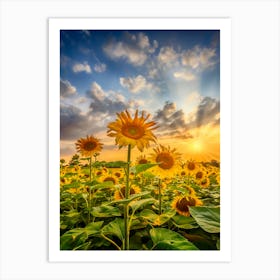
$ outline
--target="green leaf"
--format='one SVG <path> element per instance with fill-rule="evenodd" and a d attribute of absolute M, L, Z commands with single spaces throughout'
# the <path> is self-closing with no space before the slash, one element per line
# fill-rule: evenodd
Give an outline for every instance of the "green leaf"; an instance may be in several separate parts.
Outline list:
<path fill-rule="evenodd" d="M 139 208 L 144 206 L 148 204 L 151 204 L 157 201 L 153 198 L 145 198 L 147 199 L 136 200 L 138 201 L 133 201 L 130 203 L 129 204 L 129 205 L 132 209 L 134 212 L 139 209 Z"/>
<path fill-rule="evenodd" d="M 122 216 L 122 214 L 119 208 L 111 206 L 107 205 L 109 206 L 103 206 L 93 207 L 91 213 L 94 217 L 109 217 Z"/>
<path fill-rule="evenodd" d="M 193 244 L 179 234 L 171 230 L 163 228 L 154 228 L 150 230 L 150 235 L 154 245 L 152 249 L 159 250 L 198 250 L 198 248 Z"/>
<path fill-rule="evenodd" d="M 102 233 L 105 235 L 112 235 L 118 237 L 123 243 L 124 239 L 125 232 L 124 227 L 124 220 L 119 218 L 117 218 L 111 222 L 103 227 L 102 229 Z"/>
<path fill-rule="evenodd" d="M 171 219 L 176 213 L 176 211 L 175 210 L 171 210 L 160 215 L 157 214 L 153 211 L 149 209 L 145 209 L 140 213 L 140 217 L 141 217 L 150 222 L 154 225 L 160 226 L 162 225 Z"/>
<path fill-rule="evenodd" d="M 172 222 L 176 227 L 186 229 L 198 228 L 199 226 L 196 222 L 192 217 L 188 217 L 180 215 L 174 215 L 176 216 L 172 217 Z"/>
<path fill-rule="evenodd" d="M 108 181 L 101 183 L 90 186 L 90 189 L 93 190 L 98 190 L 110 188 L 114 186 L 113 182 L 111 181 Z"/>
<path fill-rule="evenodd" d="M 153 167 L 159 165 L 155 163 L 148 163 L 146 164 L 139 164 L 133 167 L 132 170 L 132 171 L 136 171 L 134 172 L 136 175 L 149 169 Z"/>
<path fill-rule="evenodd" d="M 110 204 L 114 204 L 129 203 L 134 200 L 140 197 L 144 196 L 148 194 L 150 194 L 150 192 L 149 191 L 145 191 L 137 194 L 130 195 L 129 199 L 123 199 L 110 202 Z"/>
<path fill-rule="evenodd" d="M 86 232 L 89 235 L 87 236 L 95 235 L 99 234 L 104 221 L 97 221 L 99 222 L 94 222 L 90 223 L 84 228 Z"/>
<path fill-rule="evenodd" d="M 220 208 L 218 207 L 206 207 L 200 206 L 202 207 L 189 207 L 189 208 L 191 215 L 196 221 L 201 228 L 207 232 L 212 233 L 219 233 L 220 231 Z"/>

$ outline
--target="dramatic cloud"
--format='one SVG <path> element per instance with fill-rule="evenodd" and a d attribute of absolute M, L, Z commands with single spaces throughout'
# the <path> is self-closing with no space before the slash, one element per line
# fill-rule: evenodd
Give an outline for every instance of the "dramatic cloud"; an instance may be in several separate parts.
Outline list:
<path fill-rule="evenodd" d="M 182 65 L 191 67 L 193 69 L 202 70 L 207 68 L 215 64 L 217 62 L 215 61 L 216 55 L 216 50 L 213 48 L 202 48 L 199 46 L 195 46 L 193 49 L 185 51 L 182 55 Z"/>
<path fill-rule="evenodd" d="M 196 76 L 189 72 L 181 71 L 183 72 L 175 72 L 174 71 L 173 76 L 178 79 L 182 79 L 187 81 L 191 81 L 196 79 Z"/>
<path fill-rule="evenodd" d="M 119 93 L 112 91 L 107 91 L 109 92 L 104 91 L 100 85 L 95 82 L 94 81 L 91 88 L 87 93 L 91 100 L 92 101 L 90 105 L 90 114 L 94 115 L 99 114 L 103 114 L 104 118 L 106 115 L 106 117 L 115 116 L 115 113 L 121 111 L 139 106 L 139 103 L 135 102 L 131 102 L 131 100 L 126 101 L 125 97 Z"/>
<path fill-rule="evenodd" d="M 154 117 L 154 119 L 159 125 L 158 131 L 160 136 L 171 136 L 182 139 L 193 138 L 189 131 L 194 128 L 198 128 L 204 125 L 218 125 L 219 123 L 220 102 L 213 98 L 208 97 L 204 97 L 200 102 L 195 111 L 191 117 L 186 115 L 182 109 L 177 110 L 175 102 L 166 102 L 163 108 L 158 110 L 157 111 Z"/>
<path fill-rule="evenodd" d="M 102 63 L 97 63 L 99 64 L 95 64 L 94 67 L 94 71 L 100 73 L 107 71 L 106 70 L 106 64 Z"/>
<path fill-rule="evenodd" d="M 135 77 L 126 77 L 128 78 L 121 77 L 120 79 L 120 83 L 123 87 L 128 89 L 129 91 L 129 92 L 137 94 L 138 93 L 144 90 L 149 90 L 153 89 L 153 85 L 150 83 L 148 83 L 146 79 L 141 75 L 139 75 Z"/>
<path fill-rule="evenodd" d="M 91 73 L 92 71 L 90 65 L 86 62 L 82 63 L 78 63 L 74 65 L 73 66 L 72 71 L 73 69 L 73 72 L 77 73 L 82 72 Z"/>
<path fill-rule="evenodd" d="M 60 97 L 63 98 L 70 97 L 74 96 L 77 92 L 76 88 L 73 86 L 71 84 L 68 80 L 60 80 Z"/>
<path fill-rule="evenodd" d="M 105 45 L 104 44 L 103 50 L 107 56 L 114 60 L 123 59 L 127 62 L 135 66 L 140 66 L 144 64 L 148 58 L 149 54 L 153 53 L 158 46 L 158 42 L 154 40 L 152 44 L 147 36 L 141 32 L 136 35 L 126 32 L 124 40 L 120 41 L 116 41 L 113 39 Z"/>

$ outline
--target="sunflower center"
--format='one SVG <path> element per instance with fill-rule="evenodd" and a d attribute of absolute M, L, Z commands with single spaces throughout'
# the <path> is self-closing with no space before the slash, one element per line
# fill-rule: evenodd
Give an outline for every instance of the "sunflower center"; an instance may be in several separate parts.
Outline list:
<path fill-rule="evenodd" d="M 140 159 L 138 163 L 140 164 L 144 164 L 148 163 L 148 160 L 146 159 Z"/>
<path fill-rule="evenodd" d="M 200 171 L 196 173 L 196 179 L 201 179 L 203 177 L 203 173 Z"/>
<path fill-rule="evenodd" d="M 120 190 L 121 193 L 124 198 L 125 196 L 125 187 L 122 187 Z M 132 188 L 130 188 L 130 195 L 131 195 L 135 194 L 135 190 Z"/>
<path fill-rule="evenodd" d="M 181 173 L 182 176 L 185 176 L 186 174 L 185 170 L 184 172 L 183 170 Z"/>
<path fill-rule="evenodd" d="M 144 132 L 144 128 L 133 124 L 128 124 L 122 128 L 122 134 L 129 138 L 135 139 L 139 139 L 144 136 L 145 130 Z"/>
<path fill-rule="evenodd" d="M 189 206 L 195 206 L 196 202 L 195 204 L 195 199 L 194 199 L 191 197 L 186 198 L 186 197 L 181 198 L 183 199 L 178 200 L 178 202 L 176 204 L 176 208 L 181 211 L 184 212 L 188 212 L 189 210 Z"/>
<path fill-rule="evenodd" d="M 195 164 L 193 162 L 189 162 L 187 166 L 189 170 L 194 170 L 195 168 Z"/>
<path fill-rule="evenodd" d="M 163 169 L 171 169 L 174 165 L 174 159 L 169 153 L 163 152 L 159 154 L 158 154 L 156 158 L 156 162 L 160 162 L 159 167 Z"/>
<path fill-rule="evenodd" d="M 102 175 L 102 171 L 97 171 L 96 175 L 98 176 Z"/>
<path fill-rule="evenodd" d="M 122 173 L 116 172 L 115 175 L 116 177 L 120 178 L 121 174 Z"/>
<path fill-rule="evenodd" d="M 97 144 L 96 143 L 92 141 L 87 141 L 89 142 L 84 143 L 84 150 L 89 151 L 90 151 L 94 150 L 97 146 Z"/>
<path fill-rule="evenodd" d="M 114 185 L 116 182 L 116 180 L 112 177 L 107 177 L 102 181 L 104 182 L 108 182 L 109 181 L 113 182 Z"/>

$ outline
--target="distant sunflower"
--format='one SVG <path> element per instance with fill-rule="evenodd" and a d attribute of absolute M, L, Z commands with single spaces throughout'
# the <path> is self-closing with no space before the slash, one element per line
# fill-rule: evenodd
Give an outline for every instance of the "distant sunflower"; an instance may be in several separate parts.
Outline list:
<path fill-rule="evenodd" d="M 120 200 L 125 198 L 125 186 L 122 186 L 121 188 L 115 191 L 114 196 L 115 200 Z M 138 186 L 134 185 L 133 184 L 130 188 L 130 192 L 129 193 L 130 195 L 137 194 L 141 192 L 141 190 Z"/>
<path fill-rule="evenodd" d="M 193 174 L 195 172 L 199 169 L 199 164 L 196 162 L 192 160 L 190 160 L 186 163 L 185 168 L 185 170 L 189 173 Z"/>
<path fill-rule="evenodd" d="M 199 183 L 202 188 L 206 188 L 210 185 L 210 181 L 208 177 L 206 177 L 202 178 L 199 182 Z"/>
<path fill-rule="evenodd" d="M 197 173 L 196 171 L 194 175 L 196 180 L 200 180 L 203 179 L 203 178 L 205 175 L 203 171 L 202 170 L 198 170 Z"/>
<path fill-rule="evenodd" d="M 190 216 L 189 207 L 190 206 L 197 206 L 202 205 L 202 203 L 197 197 L 193 196 L 178 196 L 176 197 L 175 197 L 171 205 L 173 209 L 174 209 L 181 215 L 186 216 Z"/>
<path fill-rule="evenodd" d="M 93 136 L 88 136 L 85 138 L 81 138 L 75 143 L 77 151 L 81 153 L 82 156 L 89 157 L 93 156 L 96 153 L 101 151 L 102 149 L 103 144 L 101 143 L 99 139 L 98 139 Z"/>
<path fill-rule="evenodd" d="M 102 175 L 99 179 L 102 183 L 105 182 L 109 182 L 111 181 L 114 185 L 117 184 L 119 180 L 117 179 L 119 178 L 111 174 L 106 174 Z"/>
<path fill-rule="evenodd" d="M 121 148 L 125 146 L 131 145 L 132 148 L 136 146 L 142 152 L 144 148 L 149 148 L 149 142 L 151 141 L 156 142 L 156 136 L 152 132 L 152 130 L 156 129 L 156 122 L 152 121 L 146 122 L 150 115 L 144 116 L 144 112 L 142 112 L 141 117 L 138 117 L 138 110 L 136 110 L 134 118 L 133 119 L 130 114 L 127 110 L 117 114 L 118 117 L 115 122 L 108 123 L 108 129 L 107 134 L 111 137 L 115 137 L 115 143 Z"/>
<path fill-rule="evenodd" d="M 159 146 L 153 149 L 155 153 L 151 155 L 151 161 L 154 162 L 158 163 L 158 165 L 154 167 L 153 168 L 154 173 L 161 176 L 167 176 L 171 175 L 171 176 L 176 172 L 177 172 L 179 166 L 178 161 L 181 155 L 177 152 L 175 148 L 171 149 L 168 145 L 168 147 L 162 146 L 164 145 L 159 145 Z"/>
<path fill-rule="evenodd" d="M 146 155 L 140 155 L 136 160 L 136 164 L 145 164 L 149 163 L 149 161 L 146 157 Z"/>

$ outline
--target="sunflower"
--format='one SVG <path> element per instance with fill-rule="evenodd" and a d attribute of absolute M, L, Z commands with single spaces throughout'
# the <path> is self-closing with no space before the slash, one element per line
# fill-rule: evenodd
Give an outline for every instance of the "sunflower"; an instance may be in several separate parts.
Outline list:
<path fill-rule="evenodd" d="M 179 196 L 175 197 L 171 205 L 173 209 L 174 209 L 181 215 L 186 216 L 190 216 L 189 207 L 190 206 L 197 206 L 202 205 L 202 203 L 197 197 L 189 195 L 190 196 Z"/>
<path fill-rule="evenodd" d="M 171 149 L 168 145 L 168 147 L 162 146 L 164 145 L 159 145 L 159 146 L 153 149 L 155 153 L 151 155 L 151 161 L 154 162 L 158 163 L 158 165 L 154 167 L 153 167 L 152 171 L 157 175 L 162 176 L 173 175 L 177 170 L 179 166 L 178 163 L 179 157 L 180 159 L 180 154 L 176 152 L 175 148 Z"/>
<path fill-rule="evenodd" d="M 125 198 L 125 186 L 122 186 L 121 188 L 115 191 L 114 196 L 115 200 L 120 200 Z M 129 193 L 130 195 L 137 194 L 141 192 L 141 190 L 138 186 L 134 185 L 132 185 L 129 190 L 130 190 Z"/>
<path fill-rule="evenodd" d="M 138 117 L 138 110 L 136 110 L 134 118 L 133 119 L 130 114 L 127 110 L 117 114 L 118 117 L 115 122 L 108 123 L 108 129 L 107 134 L 111 137 L 115 137 L 115 143 L 121 148 L 125 146 L 131 145 L 132 148 L 136 146 L 142 152 L 144 148 L 149 148 L 149 141 L 155 142 L 156 138 L 152 131 L 158 127 L 155 126 L 156 122 L 152 121 L 148 122 L 145 121 L 150 117 L 150 114 L 144 117 L 144 112 L 142 111 L 141 117 Z"/>
<path fill-rule="evenodd" d="M 206 188 L 210 185 L 210 181 L 208 177 L 203 177 L 199 182 L 199 183 L 202 188 Z"/>
<path fill-rule="evenodd" d="M 140 155 L 136 160 L 136 164 L 145 164 L 149 163 L 148 158 L 147 160 L 146 155 Z"/>
<path fill-rule="evenodd" d="M 82 156 L 89 157 L 93 156 L 96 153 L 101 151 L 102 149 L 103 144 L 101 143 L 99 139 L 98 139 L 93 136 L 88 136 L 85 138 L 81 138 L 75 143 L 77 151 L 81 153 Z"/>
<path fill-rule="evenodd" d="M 199 170 L 195 172 L 194 175 L 196 180 L 202 180 L 205 175 L 203 171 L 201 170 Z"/>
<path fill-rule="evenodd" d="M 196 170 L 197 172 L 199 168 L 199 164 L 193 160 L 189 160 L 189 162 L 188 160 L 185 166 L 185 169 L 188 174 L 192 174 L 196 172 Z"/>
<path fill-rule="evenodd" d="M 104 182 L 109 182 L 111 181 L 114 185 L 117 184 L 119 180 L 117 179 L 119 178 L 111 174 L 105 174 L 101 176 L 99 180 L 103 183 Z"/>

